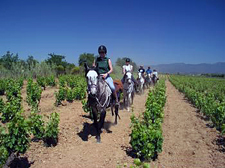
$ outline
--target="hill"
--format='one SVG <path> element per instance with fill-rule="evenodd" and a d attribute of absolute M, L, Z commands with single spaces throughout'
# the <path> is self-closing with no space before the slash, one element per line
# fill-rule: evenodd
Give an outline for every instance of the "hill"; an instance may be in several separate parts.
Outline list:
<path fill-rule="evenodd" d="M 225 74 L 225 62 L 217 62 L 219 63 L 209 64 L 205 63 L 197 64 L 190 64 L 180 63 L 166 64 L 152 65 L 151 67 L 152 69 L 156 69 L 158 72 L 165 73 L 169 73 L 176 74 L 174 73 L 189 74 L 197 74 L 208 73 Z M 147 68 L 147 66 L 144 67 Z"/>

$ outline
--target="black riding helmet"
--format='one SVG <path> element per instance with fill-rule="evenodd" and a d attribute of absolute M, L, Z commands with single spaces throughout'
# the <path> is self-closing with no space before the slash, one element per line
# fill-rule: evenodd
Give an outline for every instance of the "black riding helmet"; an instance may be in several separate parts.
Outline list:
<path fill-rule="evenodd" d="M 103 52 L 106 54 L 107 53 L 107 49 L 104 45 L 100 45 L 102 46 L 99 46 L 98 51 L 98 53 Z"/>
<path fill-rule="evenodd" d="M 126 58 L 126 62 L 130 62 L 130 59 L 128 58 Z"/>

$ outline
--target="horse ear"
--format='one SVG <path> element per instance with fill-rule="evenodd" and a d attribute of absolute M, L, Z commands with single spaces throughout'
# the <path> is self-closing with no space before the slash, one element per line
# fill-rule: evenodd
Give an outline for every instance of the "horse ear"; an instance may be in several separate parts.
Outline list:
<path fill-rule="evenodd" d="M 89 69 L 89 68 L 86 62 L 84 64 L 85 70 L 86 74 L 87 72 Z"/>
<path fill-rule="evenodd" d="M 96 74 L 100 75 L 98 71 L 98 63 L 97 63 L 95 68 L 93 69 L 98 73 Z"/>

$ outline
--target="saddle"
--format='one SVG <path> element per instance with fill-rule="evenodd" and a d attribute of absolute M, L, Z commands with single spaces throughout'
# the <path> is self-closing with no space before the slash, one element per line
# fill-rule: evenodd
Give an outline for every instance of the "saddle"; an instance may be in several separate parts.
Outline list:
<path fill-rule="evenodd" d="M 104 91 L 109 93 L 111 96 L 112 92 L 109 85 L 105 80 L 105 79 L 101 77 L 99 81 L 102 82 L 105 86 L 105 88 L 104 87 L 103 85 L 103 88 L 100 88 L 102 89 L 100 90 L 105 89 Z"/>

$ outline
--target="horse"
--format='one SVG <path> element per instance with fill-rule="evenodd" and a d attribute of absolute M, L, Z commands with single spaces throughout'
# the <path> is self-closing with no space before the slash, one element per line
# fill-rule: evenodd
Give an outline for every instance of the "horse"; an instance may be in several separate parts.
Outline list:
<path fill-rule="evenodd" d="M 152 80 L 151 79 L 151 75 L 152 74 L 148 73 L 146 79 L 145 80 L 145 84 L 148 89 L 151 85 Z"/>
<path fill-rule="evenodd" d="M 113 84 L 114 84 L 118 99 L 119 103 L 120 101 L 120 96 L 123 91 L 123 85 L 121 81 L 122 80 L 113 80 Z M 112 104 L 111 102 L 111 108 L 112 116 L 114 116 L 114 111 L 113 111 L 116 101 L 115 103 L 115 99 Z M 117 120 L 116 123 L 114 124 L 117 124 Z"/>
<path fill-rule="evenodd" d="M 96 137 L 97 143 L 100 143 L 101 142 L 101 138 L 100 136 L 101 130 L 103 127 L 105 120 L 106 112 L 106 108 L 111 107 L 113 103 L 114 98 L 115 99 L 110 88 L 106 82 L 103 78 L 97 71 L 95 68 L 89 68 L 86 63 L 85 66 L 85 75 L 87 79 L 88 91 L 88 105 L 91 109 L 93 116 L 94 121 L 94 125 L 96 129 L 97 133 Z M 114 105 L 115 109 L 115 124 L 117 124 L 117 117 L 119 117 L 118 113 L 119 109 L 119 107 Z M 100 114 L 100 118 L 98 121 L 98 114 Z"/>
<path fill-rule="evenodd" d="M 129 70 L 128 73 L 127 71 L 124 77 L 123 93 L 123 102 L 125 109 L 127 106 L 128 111 L 130 111 L 129 107 L 130 107 L 131 104 L 133 104 L 134 92 L 134 82 L 132 80 L 132 74 Z"/>
<path fill-rule="evenodd" d="M 153 85 L 155 85 L 156 84 L 158 79 L 154 73 L 152 76 Z"/>
<path fill-rule="evenodd" d="M 144 83 L 145 81 L 143 77 L 141 71 L 140 73 L 139 71 L 137 81 L 138 85 L 138 89 L 137 89 L 139 93 L 140 91 L 140 94 L 143 94 L 144 90 Z"/>

